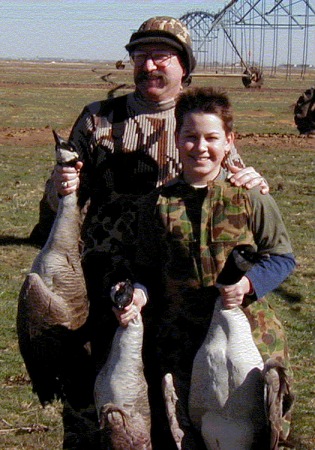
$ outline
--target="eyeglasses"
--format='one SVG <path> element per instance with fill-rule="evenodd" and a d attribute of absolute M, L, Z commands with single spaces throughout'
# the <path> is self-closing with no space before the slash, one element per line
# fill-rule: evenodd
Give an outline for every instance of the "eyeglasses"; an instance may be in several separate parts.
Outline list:
<path fill-rule="evenodd" d="M 165 51 L 161 50 L 159 51 L 146 52 L 140 51 L 134 51 L 131 55 L 130 61 L 134 66 L 139 67 L 143 65 L 147 59 L 151 59 L 156 66 L 163 67 L 167 67 L 170 63 L 172 57 L 176 55 L 176 53 L 165 50 Z"/>

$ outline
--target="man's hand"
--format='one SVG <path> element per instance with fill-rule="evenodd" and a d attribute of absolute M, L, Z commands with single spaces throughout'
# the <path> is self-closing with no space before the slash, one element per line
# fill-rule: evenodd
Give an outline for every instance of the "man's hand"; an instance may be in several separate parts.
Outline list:
<path fill-rule="evenodd" d="M 227 164 L 227 168 L 232 174 L 229 179 L 232 184 L 238 187 L 243 185 L 247 189 L 251 189 L 259 185 L 261 194 L 267 194 L 269 191 L 269 187 L 267 181 L 252 167 L 241 168 Z"/>
<path fill-rule="evenodd" d="M 220 294 L 222 298 L 223 307 L 227 309 L 232 309 L 238 306 L 241 306 L 245 295 L 251 292 L 252 287 L 249 279 L 245 276 L 243 276 L 240 281 L 233 285 L 224 286 L 219 288 Z"/>
<path fill-rule="evenodd" d="M 56 190 L 58 194 L 64 196 L 75 192 L 79 185 L 79 181 L 80 171 L 83 167 L 83 163 L 79 160 L 74 167 L 68 166 L 55 165 L 52 177 Z"/>
<path fill-rule="evenodd" d="M 121 311 L 114 307 L 112 309 L 120 325 L 127 328 L 129 321 L 137 317 L 140 312 L 147 302 L 146 295 L 142 289 L 134 288 L 132 303 L 130 304 Z"/>

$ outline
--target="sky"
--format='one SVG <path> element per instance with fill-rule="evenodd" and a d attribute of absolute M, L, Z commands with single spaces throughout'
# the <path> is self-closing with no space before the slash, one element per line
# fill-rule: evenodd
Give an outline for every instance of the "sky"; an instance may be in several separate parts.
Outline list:
<path fill-rule="evenodd" d="M 205 8 L 207 4 L 212 5 L 214 4 L 205 0 L 162 0 L 158 1 L 146 0 L 122 0 L 118 1 L 106 0 L 13 0 L 9 1 L 0 1 L 0 58 L 33 58 L 42 57 L 74 59 L 99 59 L 110 60 L 123 59 L 126 54 L 124 47 L 128 42 L 132 31 L 137 29 L 144 20 L 156 15 L 166 15 L 179 18 L 188 11 L 201 10 L 211 12 L 218 12 L 225 4 L 225 0 L 216 0 L 214 9 Z"/>
<path fill-rule="evenodd" d="M 131 33 L 137 29 L 144 20 L 156 15 L 167 15 L 179 18 L 188 12 L 197 11 L 205 11 L 211 13 L 218 13 L 230 0 L 122 0 L 118 1 L 108 0 L 15 0 L 7 1 L 0 0 L 0 59 L 35 59 L 40 58 L 94 60 L 114 60 L 127 58 L 127 53 L 124 46 L 128 43 Z M 314 38 L 315 32 L 314 28 L 310 40 L 312 47 L 309 51 L 312 61 L 307 62 L 315 64 Z M 301 52 L 299 44 L 297 59 Z M 312 5 L 315 0 L 309 0 Z"/>

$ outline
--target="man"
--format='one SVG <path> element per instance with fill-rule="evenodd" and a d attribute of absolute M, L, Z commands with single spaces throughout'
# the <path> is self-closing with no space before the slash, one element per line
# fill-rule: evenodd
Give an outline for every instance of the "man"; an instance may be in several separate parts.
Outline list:
<path fill-rule="evenodd" d="M 82 208 L 89 204 L 82 229 L 83 248 L 82 259 L 90 303 L 89 334 L 96 371 L 102 366 L 110 348 L 111 340 L 118 323 L 112 313 L 109 298 L 109 287 L 120 279 L 120 267 L 125 268 L 126 260 L 132 265 L 136 236 L 135 221 L 138 200 L 144 195 L 176 175 L 180 166 L 174 135 L 175 127 L 174 109 L 176 97 L 190 78 L 196 64 L 192 51 L 191 42 L 187 28 L 179 20 L 169 17 L 154 17 L 144 22 L 137 32 L 133 33 L 126 47 L 134 67 L 135 91 L 125 96 L 93 103 L 85 107 L 73 127 L 70 137 L 79 152 L 81 161 L 74 167 L 55 167 L 52 179 L 47 182 L 45 195 L 41 203 L 41 208 L 49 212 L 49 220 L 58 206 L 58 196 L 70 194 L 78 187 L 80 177 L 79 200 Z M 268 192 L 268 187 L 262 177 L 251 168 L 240 169 L 234 166 L 228 166 L 233 175 L 231 179 L 236 185 L 244 185 L 248 188 L 260 185 L 262 192 Z M 40 244 L 44 243 L 49 228 L 43 219 L 31 234 L 31 240 Z M 135 286 L 134 302 L 140 306 L 146 301 L 143 291 Z M 236 152 L 229 161 L 240 159 Z"/>

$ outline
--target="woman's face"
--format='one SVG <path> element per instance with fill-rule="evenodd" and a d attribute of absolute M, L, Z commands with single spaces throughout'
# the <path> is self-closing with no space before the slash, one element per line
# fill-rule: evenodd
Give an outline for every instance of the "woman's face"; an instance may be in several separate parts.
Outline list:
<path fill-rule="evenodd" d="M 183 167 L 184 178 L 187 183 L 197 185 L 205 185 L 208 181 L 213 180 L 217 177 L 220 171 L 222 161 L 226 153 L 230 150 L 234 140 L 233 133 L 226 134 L 221 118 L 214 114 L 199 112 L 190 112 L 185 114 L 182 127 L 176 135 L 176 144 L 179 151 L 180 157 Z"/>

